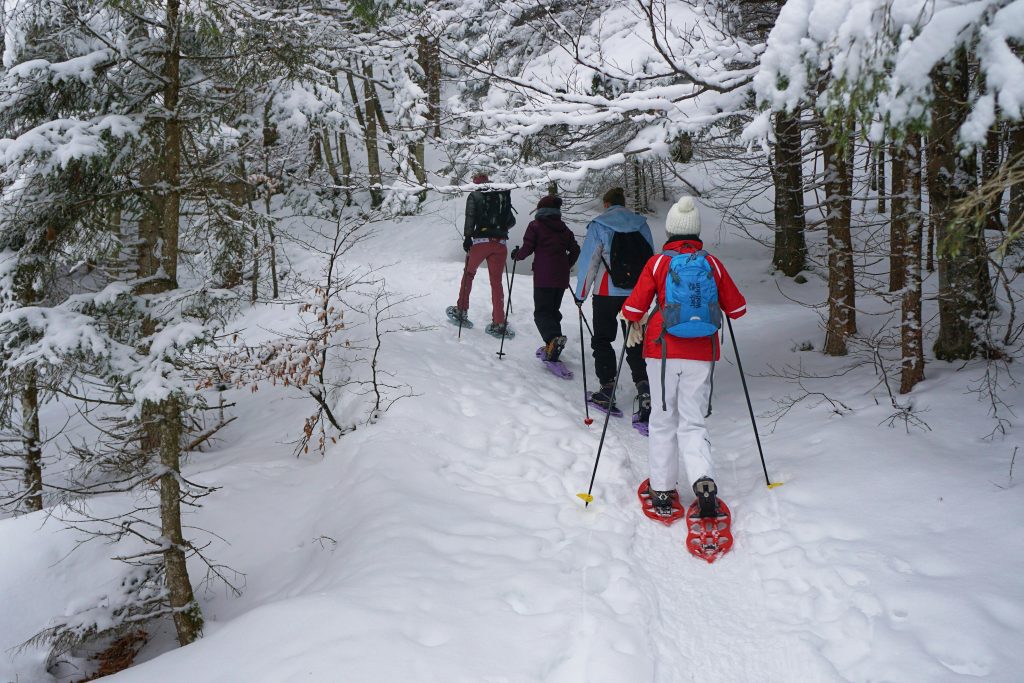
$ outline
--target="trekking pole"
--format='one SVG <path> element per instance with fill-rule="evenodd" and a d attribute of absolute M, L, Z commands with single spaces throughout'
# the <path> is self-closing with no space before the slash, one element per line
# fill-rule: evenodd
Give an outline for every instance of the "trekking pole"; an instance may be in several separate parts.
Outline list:
<path fill-rule="evenodd" d="M 508 316 L 511 309 L 511 300 L 512 288 L 514 284 L 514 280 L 517 261 L 513 261 L 513 265 L 511 278 L 509 284 L 508 298 L 505 315 L 505 321 L 501 339 L 501 344 L 498 352 L 499 360 L 504 358 L 503 347 L 506 334 L 508 327 Z"/>
<path fill-rule="evenodd" d="M 589 426 L 593 423 L 593 419 L 589 416 L 589 409 L 587 383 L 586 365 L 585 360 L 586 355 L 584 343 L 583 324 L 584 326 L 584 316 L 582 310 L 582 305 L 577 299 L 576 301 L 579 312 L 580 326 L 581 352 L 581 360 L 583 379 L 584 405 L 585 409 L 585 416 L 584 423 Z"/>
<path fill-rule="evenodd" d="M 592 475 L 587 493 L 580 493 L 576 495 L 585 501 L 585 507 L 589 507 L 589 503 L 593 501 L 592 491 L 601 454 L 607 430 L 611 415 L 612 403 L 610 402 L 600 439 Z M 622 323 L 623 337 L 623 346 L 618 363 L 617 369 L 610 399 L 614 400 L 618 382 L 626 352 L 627 346 L 626 332 L 627 328 L 625 322 Z"/>
<path fill-rule="evenodd" d="M 730 335 L 734 349 L 738 366 L 751 420 L 767 486 L 770 489 L 775 488 L 782 485 L 782 482 L 774 483 L 771 482 L 767 472 L 762 446 L 760 440 L 750 396 L 745 377 L 730 317 L 725 316 L 728 324 Z"/>
<path fill-rule="evenodd" d="M 579 311 L 582 323 L 586 324 L 586 328 L 591 337 L 593 336 L 593 332 L 582 310 L 582 303 L 577 301 L 577 304 Z"/>
<path fill-rule="evenodd" d="M 468 266 L 468 262 L 470 255 L 467 249 L 466 256 L 464 262 L 464 268 L 462 276 L 462 283 L 464 283 Z M 461 341 L 461 333 L 463 325 L 463 319 L 464 317 L 461 311 L 459 311 L 459 328 L 457 340 Z M 460 282 L 460 297 L 462 293 L 461 291 L 462 285 Z M 468 308 L 468 302 L 467 305 Z"/>
<path fill-rule="evenodd" d="M 505 275 L 506 285 L 511 293 L 511 283 L 510 283 L 508 270 L 506 268 Z M 511 296 L 508 303 L 508 313 L 506 314 L 506 318 L 512 311 Z M 515 261 L 513 261 L 513 269 L 515 266 Z"/>

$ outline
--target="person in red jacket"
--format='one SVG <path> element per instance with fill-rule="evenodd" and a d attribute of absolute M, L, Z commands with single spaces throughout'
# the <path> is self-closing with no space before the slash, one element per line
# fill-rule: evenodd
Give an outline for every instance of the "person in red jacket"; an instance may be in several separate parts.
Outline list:
<path fill-rule="evenodd" d="M 621 315 L 630 325 L 626 345 L 637 345 L 643 340 L 651 385 L 652 411 L 649 422 L 649 446 L 650 494 L 653 507 L 660 516 L 672 515 L 672 497 L 676 495 L 681 455 L 688 480 L 701 504 L 701 516 L 714 516 L 717 512 L 717 488 L 714 482 L 710 442 L 705 424 L 713 362 L 719 358 L 720 346 L 717 334 L 701 338 L 683 338 L 665 334 L 665 372 L 662 386 L 662 315 L 669 264 L 674 255 L 694 253 L 703 249 L 700 233 L 700 215 L 692 199 L 685 195 L 670 209 L 666 219 L 667 240 L 662 253 L 652 257 L 645 266 L 633 291 L 623 305 Z M 746 313 L 746 301 L 720 261 L 708 253 L 707 258 L 712 268 L 721 311 L 732 320 Z M 656 298 L 658 307 L 652 315 L 648 311 Z M 646 322 L 646 333 L 641 331 Z"/>

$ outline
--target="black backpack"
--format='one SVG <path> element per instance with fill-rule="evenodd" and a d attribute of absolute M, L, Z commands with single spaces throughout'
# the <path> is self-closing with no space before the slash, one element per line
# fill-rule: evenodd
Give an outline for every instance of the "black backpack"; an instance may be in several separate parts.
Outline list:
<path fill-rule="evenodd" d="M 507 237 L 509 228 L 516 224 L 511 201 L 511 194 L 509 190 L 482 192 L 476 232 L 479 236 L 486 237 L 496 236 L 501 237 Z"/>
<path fill-rule="evenodd" d="M 632 232 L 614 232 L 612 240 L 609 258 L 604 264 L 615 287 L 623 289 L 632 289 L 636 284 L 644 266 L 653 255 L 653 248 L 639 231 Z"/>

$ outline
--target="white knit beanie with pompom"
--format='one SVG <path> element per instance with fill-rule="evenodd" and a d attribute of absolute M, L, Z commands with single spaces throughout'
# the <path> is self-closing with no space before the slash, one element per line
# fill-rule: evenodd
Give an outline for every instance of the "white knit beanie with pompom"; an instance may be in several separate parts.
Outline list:
<path fill-rule="evenodd" d="M 665 221 L 666 232 L 668 236 L 688 236 L 699 237 L 701 230 L 700 216 L 697 208 L 692 198 L 688 196 L 683 196 L 670 208 Z"/>

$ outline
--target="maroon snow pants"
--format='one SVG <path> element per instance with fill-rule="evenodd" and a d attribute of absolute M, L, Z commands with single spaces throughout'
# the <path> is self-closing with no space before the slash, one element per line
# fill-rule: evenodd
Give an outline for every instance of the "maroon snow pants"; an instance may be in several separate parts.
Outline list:
<path fill-rule="evenodd" d="M 481 263 L 486 260 L 491 288 L 492 310 L 492 321 L 496 324 L 505 323 L 504 304 L 504 295 L 502 279 L 507 255 L 506 245 L 499 239 L 492 239 L 487 242 L 472 245 L 467 257 L 466 267 L 462 278 L 457 305 L 458 309 L 467 311 L 469 307 L 469 300 L 474 278 Z"/>

